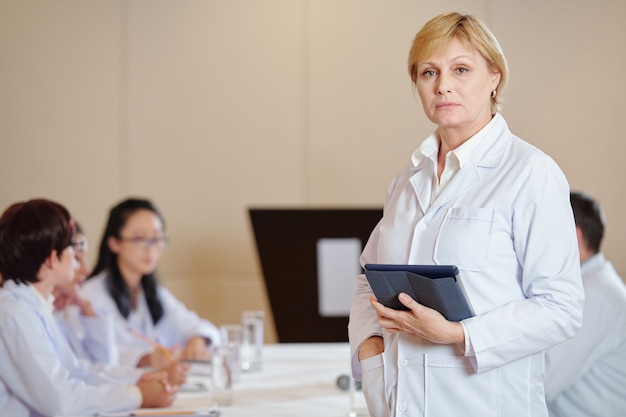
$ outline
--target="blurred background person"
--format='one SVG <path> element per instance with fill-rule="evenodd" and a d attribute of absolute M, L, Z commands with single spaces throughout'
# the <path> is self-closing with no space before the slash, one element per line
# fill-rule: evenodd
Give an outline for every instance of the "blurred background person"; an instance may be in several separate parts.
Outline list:
<path fill-rule="evenodd" d="M 4 280 L 0 293 L 0 400 L 0 416 L 25 417 L 68 415 L 91 415 L 99 413 L 130 410 L 141 407 L 158 407 L 171 405 L 177 390 L 169 387 L 164 374 L 141 380 L 135 385 L 122 385 L 84 365 L 74 354 L 53 318 L 52 293 L 56 286 L 71 283 L 75 272 L 74 225 L 69 213 L 63 206 L 50 200 L 38 199 L 13 204 L 5 210 L 0 219 L 0 273 Z"/>
<path fill-rule="evenodd" d="M 87 257 L 88 244 L 87 239 L 80 224 L 76 221 L 76 231 L 74 237 L 74 241 L 76 245 L 74 250 L 77 269 L 73 280 L 69 283 L 57 286 L 53 291 L 54 297 L 55 316 L 75 353 L 80 357 L 96 362 L 101 362 L 115 364 L 119 363 L 114 333 L 113 322 L 105 312 L 96 313 L 90 301 L 80 295 L 79 288 L 91 271 Z M 88 337 L 84 332 L 89 332 Z"/>
<path fill-rule="evenodd" d="M 614 268 L 601 251 L 601 246 L 605 230 L 605 220 L 601 206 L 589 196 L 579 192 L 572 192 L 570 198 L 575 220 L 580 256 L 582 278 L 585 291 L 585 301 L 582 327 L 573 338 L 546 351 L 546 395 L 550 417 L 590 417 L 594 416 L 611 417 L 623 416 L 626 412 L 626 287 Z"/>
<path fill-rule="evenodd" d="M 160 368 L 153 371 L 132 366 L 119 366 L 119 356 L 115 338 L 113 317 L 105 311 L 95 312 L 90 301 L 82 296 L 80 292 L 80 287 L 91 271 L 87 259 L 88 243 L 87 238 L 79 223 L 75 221 L 74 246 L 76 272 L 73 281 L 58 285 L 53 289 L 55 313 L 55 317 L 70 346 L 78 358 L 90 362 L 95 369 L 106 374 L 119 381 L 129 383 L 135 383 L 141 378 L 150 378 L 155 372 L 162 371 L 166 372 L 169 384 L 173 386 L 179 386 L 185 382 L 189 366 L 178 361 L 165 364 Z"/>
<path fill-rule="evenodd" d="M 119 203 L 111 209 L 100 244 L 97 262 L 93 272 L 81 289 L 83 296 L 90 300 L 95 309 L 109 311 L 113 315 L 116 343 L 119 350 L 120 364 L 130 366 L 145 366 L 160 367 L 168 364 L 174 358 L 193 360 L 209 360 L 211 344 L 219 345 L 219 331 L 214 324 L 189 310 L 168 290 L 158 283 L 156 273 L 157 265 L 167 244 L 163 218 L 155 206 L 149 200 L 130 198 Z"/>

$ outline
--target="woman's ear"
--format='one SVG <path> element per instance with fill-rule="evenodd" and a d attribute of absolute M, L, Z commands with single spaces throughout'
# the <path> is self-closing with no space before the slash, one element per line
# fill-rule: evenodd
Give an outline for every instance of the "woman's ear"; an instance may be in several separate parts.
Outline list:
<path fill-rule="evenodd" d="M 498 86 L 500 82 L 502 76 L 500 71 L 495 69 L 492 81 L 492 90 L 495 90 Z"/>
<path fill-rule="evenodd" d="M 54 264 L 55 261 L 58 261 L 58 252 L 54 249 L 53 249 L 50 254 L 44 261 L 42 265 L 48 268 L 52 268 Z"/>
<path fill-rule="evenodd" d="M 119 253 L 120 249 L 120 244 L 118 240 L 118 239 L 113 236 L 109 236 L 107 239 L 107 243 L 111 252 L 115 253 L 115 254 Z"/>
<path fill-rule="evenodd" d="M 59 262 L 58 254 L 57 250 L 53 249 L 48 257 L 45 258 L 39 269 L 38 276 L 39 281 L 44 277 L 48 276 L 48 272 L 54 269 L 56 264 Z"/>

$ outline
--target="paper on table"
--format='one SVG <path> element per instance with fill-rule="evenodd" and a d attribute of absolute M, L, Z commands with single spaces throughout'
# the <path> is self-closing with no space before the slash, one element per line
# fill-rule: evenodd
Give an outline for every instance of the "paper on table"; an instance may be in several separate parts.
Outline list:
<path fill-rule="evenodd" d="M 221 413 L 219 410 L 202 410 L 180 409 L 141 409 L 129 412 L 106 413 L 98 414 L 98 417 L 168 417 L 189 416 L 219 417 Z"/>
<path fill-rule="evenodd" d="M 200 381 L 187 381 L 180 386 L 180 392 L 205 392 L 209 391 L 209 388 L 204 382 Z"/>

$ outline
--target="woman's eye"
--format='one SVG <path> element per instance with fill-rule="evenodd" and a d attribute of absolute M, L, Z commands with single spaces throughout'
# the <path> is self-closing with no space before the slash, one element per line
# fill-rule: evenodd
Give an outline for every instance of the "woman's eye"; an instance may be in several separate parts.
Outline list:
<path fill-rule="evenodd" d="M 433 70 L 427 70 L 423 72 L 423 75 L 426 77 L 431 77 L 437 74 L 436 73 L 434 70 Z"/>
<path fill-rule="evenodd" d="M 459 67 L 458 69 L 457 67 L 457 72 L 460 73 L 464 73 L 470 71 L 467 68 L 463 67 Z"/>

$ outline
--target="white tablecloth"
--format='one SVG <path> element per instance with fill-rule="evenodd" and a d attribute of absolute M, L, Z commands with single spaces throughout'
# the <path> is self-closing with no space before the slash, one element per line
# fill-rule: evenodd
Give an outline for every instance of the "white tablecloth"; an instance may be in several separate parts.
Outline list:
<path fill-rule="evenodd" d="M 242 373 L 239 380 L 234 385 L 233 405 L 220 407 L 222 417 L 260 416 L 277 417 L 346 417 L 350 409 L 350 393 L 339 389 L 336 382 L 339 375 L 348 375 L 350 366 L 349 347 L 347 343 L 323 343 L 319 344 L 275 344 L 263 346 L 263 370 L 251 373 Z M 211 403 L 210 393 L 181 393 L 173 405 L 176 408 L 207 408 Z"/>
<path fill-rule="evenodd" d="M 233 389 L 233 404 L 229 406 L 214 407 L 210 391 L 200 392 L 180 392 L 170 409 L 175 410 L 207 410 L 217 408 L 223 417 L 347 417 L 350 411 L 351 399 L 350 391 L 338 389 L 337 378 L 342 375 L 348 376 L 350 364 L 348 343 L 315 343 L 313 344 L 277 344 L 265 345 L 263 349 L 263 368 L 259 371 L 241 374 Z M 189 382 L 200 382 L 210 387 L 210 377 L 206 376 L 207 369 L 201 366 L 191 369 L 199 372 L 189 376 Z M 150 409 L 157 414 L 164 414 L 169 409 Z M 139 415 L 146 410 L 136 410 Z M 204 370 L 205 376 L 200 375 Z M 133 415 L 132 412 L 124 415 Z"/>

